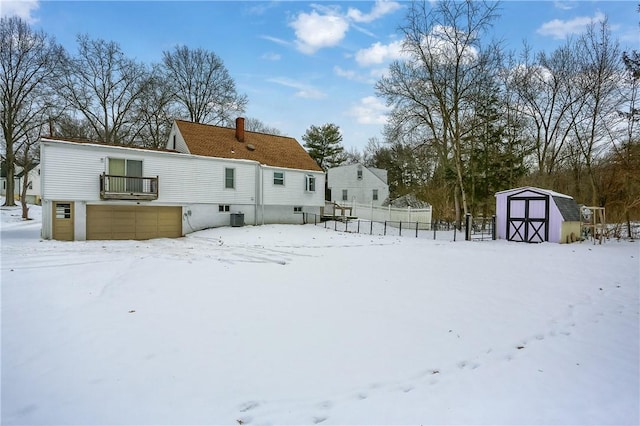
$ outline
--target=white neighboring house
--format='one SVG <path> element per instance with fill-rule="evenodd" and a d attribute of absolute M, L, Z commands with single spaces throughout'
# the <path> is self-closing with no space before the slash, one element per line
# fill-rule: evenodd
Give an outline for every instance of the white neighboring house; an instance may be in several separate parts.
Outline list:
<path fill-rule="evenodd" d="M 42 211 L 42 238 L 66 240 L 119 239 L 144 239 L 160 237 L 179 237 L 194 231 L 219 226 L 277 223 L 304 223 L 304 213 L 320 214 L 324 202 L 324 172 L 294 138 L 244 131 L 244 119 L 239 118 L 235 129 L 180 121 L 174 123 L 166 149 L 155 150 L 46 138 L 41 139 Z"/>
<path fill-rule="evenodd" d="M 367 167 L 359 163 L 347 165 L 332 168 L 327 171 L 327 176 L 328 188 L 331 193 L 331 201 L 341 205 L 347 205 L 356 203 L 361 204 L 372 204 L 380 207 L 389 195 L 389 187 L 387 181 L 387 171 L 382 169 Z"/>
<path fill-rule="evenodd" d="M 28 184 L 26 196 L 27 202 L 31 204 L 40 204 L 41 200 L 40 180 L 40 172 L 41 174 L 40 164 L 36 164 L 31 166 L 26 174 L 26 179 L 28 179 Z M 20 200 L 23 182 L 25 178 L 25 174 L 23 168 L 19 166 L 15 166 L 14 177 L 14 196 L 16 201 Z M 5 196 L 7 187 L 6 174 L 6 168 L 3 160 L 2 167 L 2 173 L 0 177 L 0 195 Z"/>

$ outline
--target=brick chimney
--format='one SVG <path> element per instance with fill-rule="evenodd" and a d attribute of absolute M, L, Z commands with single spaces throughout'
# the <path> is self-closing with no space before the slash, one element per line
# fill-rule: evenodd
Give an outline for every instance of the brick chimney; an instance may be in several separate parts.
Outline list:
<path fill-rule="evenodd" d="M 245 129 L 244 128 L 245 119 L 242 117 L 238 117 L 236 120 L 236 130 L 235 135 L 236 139 L 240 142 L 244 142 Z"/>

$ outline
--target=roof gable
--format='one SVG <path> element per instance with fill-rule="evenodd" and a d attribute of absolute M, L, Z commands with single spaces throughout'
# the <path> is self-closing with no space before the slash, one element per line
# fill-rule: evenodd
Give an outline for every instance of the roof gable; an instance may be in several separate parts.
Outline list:
<path fill-rule="evenodd" d="M 301 145 L 294 138 L 247 131 L 244 132 L 244 142 L 239 142 L 236 138 L 236 129 L 189 122 L 176 119 L 175 123 L 191 154 L 210 157 L 251 160 L 270 166 L 315 171 L 323 171 Z"/>

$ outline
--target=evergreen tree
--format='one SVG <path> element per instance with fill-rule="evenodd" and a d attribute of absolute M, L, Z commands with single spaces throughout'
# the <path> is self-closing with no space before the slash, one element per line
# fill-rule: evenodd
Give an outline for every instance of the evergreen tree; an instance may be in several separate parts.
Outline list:
<path fill-rule="evenodd" d="M 325 172 L 330 168 L 341 165 L 346 161 L 347 157 L 344 151 L 344 148 L 341 143 L 343 138 L 337 125 L 330 123 L 319 126 L 312 125 L 305 133 L 302 138 L 305 142 L 304 146 L 310 155 Z"/>

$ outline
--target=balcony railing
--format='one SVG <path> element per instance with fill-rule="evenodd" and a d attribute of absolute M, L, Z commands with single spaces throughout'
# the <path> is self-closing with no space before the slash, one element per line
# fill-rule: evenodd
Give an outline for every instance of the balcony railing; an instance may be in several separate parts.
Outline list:
<path fill-rule="evenodd" d="M 158 177 L 136 177 L 109 175 L 103 173 L 100 177 L 100 193 L 101 199 L 139 200 L 154 200 L 158 198 Z"/>

